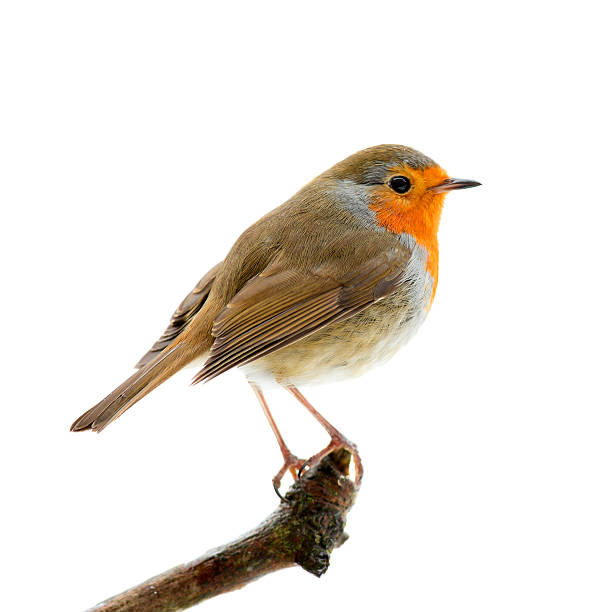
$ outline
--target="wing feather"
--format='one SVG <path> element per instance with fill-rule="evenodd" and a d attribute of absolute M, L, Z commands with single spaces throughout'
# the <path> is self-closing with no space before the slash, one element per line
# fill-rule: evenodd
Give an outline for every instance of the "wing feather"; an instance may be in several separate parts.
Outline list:
<path fill-rule="evenodd" d="M 373 258 L 343 278 L 337 278 L 330 267 L 322 267 L 313 271 L 285 270 L 272 266 L 247 283 L 217 316 L 211 331 L 215 339 L 206 362 L 192 382 L 196 383 L 209 380 L 230 369 L 250 362 L 288 345 L 332 323 L 351 316 L 381 298 L 396 290 L 404 280 L 408 253 L 399 249 L 392 249 Z"/>
<path fill-rule="evenodd" d="M 184 299 L 176 309 L 167 328 L 155 344 L 151 348 L 138 362 L 135 367 L 140 369 L 163 351 L 187 326 L 195 315 L 201 309 L 207 298 L 216 276 L 221 266 L 221 262 L 215 266 L 205 275 L 200 280 L 194 288 Z"/>

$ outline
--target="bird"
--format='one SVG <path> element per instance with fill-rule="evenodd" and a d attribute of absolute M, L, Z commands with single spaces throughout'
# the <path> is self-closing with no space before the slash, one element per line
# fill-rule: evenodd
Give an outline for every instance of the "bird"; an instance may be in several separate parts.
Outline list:
<path fill-rule="evenodd" d="M 233 368 L 240 368 L 255 393 L 280 447 L 284 464 L 271 480 L 278 495 L 282 477 L 288 472 L 296 479 L 334 450 L 346 448 L 353 457 L 356 483 L 360 484 L 364 468 L 356 446 L 311 405 L 299 388 L 307 385 L 357 376 L 392 357 L 417 331 L 432 306 L 438 282 L 438 230 L 445 197 L 450 191 L 478 186 L 478 181 L 453 178 L 436 162 L 413 148 L 401 145 L 379 145 L 356 152 L 317 176 L 281 205 L 244 230 L 222 261 L 210 269 L 178 306 L 162 336 L 136 364 L 137 371 L 72 424 L 71 431 L 101 431 L 142 398 L 183 368 L 195 365 L 200 368 L 191 383 L 205 383 Z M 316 419 L 331 437 L 328 445 L 305 461 L 291 453 L 275 422 L 262 390 L 270 384 L 285 387 Z"/>

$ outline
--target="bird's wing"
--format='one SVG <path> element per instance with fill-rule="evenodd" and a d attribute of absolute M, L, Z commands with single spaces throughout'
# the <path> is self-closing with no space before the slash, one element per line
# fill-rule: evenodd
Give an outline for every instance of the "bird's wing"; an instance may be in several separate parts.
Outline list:
<path fill-rule="evenodd" d="M 245 364 L 290 344 L 332 323 L 350 316 L 397 289 L 405 278 L 408 255 L 404 249 L 392 248 L 371 258 L 348 273 L 338 274 L 331 265 L 323 265 L 314 270 L 281 269 L 277 264 L 270 266 L 244 286 L 218 315 L 213 325 L 212 334 L 215 339 L 206 362 L 194 379 L 193 383 L 210 380 L 233 367 Z"/>
<path fill-rule="evenodd" d="M 180 304 L 172 316 L 170 323 L 165 331 L 155 344 L 151 348 L 138 362 L 135 367 L 141 368 L 148 363 L 155 357 L 179 335 L 191 321 L 195 314 L 199 312 L 207 298 L 214 280 L 221 266 L 221 262 L 215 266 L 205 275 L 200 280 L 194 288 L 184 299 Z"/>

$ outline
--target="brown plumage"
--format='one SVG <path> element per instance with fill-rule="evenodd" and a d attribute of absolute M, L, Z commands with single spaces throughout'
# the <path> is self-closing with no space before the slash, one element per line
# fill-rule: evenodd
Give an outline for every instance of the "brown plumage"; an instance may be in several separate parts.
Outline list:
<path fill-rule="evenodd" d="M 213 267 L 208 273 L 203 276 L 194 288 L 184 299 L 175 311 L 166 330 L 158 340 L 151 348 L 138 362 L 134 367 L 141 368 L 148 363 L 173 341 L 186 327 L 193 317 L 202 307 L 207 298 L 216 275 L 222 264 L 220 263 Z"/>
<path fill-rule="evenodd" d="M 386 145 L 359 152 L 317 177 L 286 202 L 251 226 L 240 236 L 224 260 L 209 271 L 177 308 L 166 331 L 136 365 L 140 369 L 72 425 L 72 431 L 101 430 L 169 377 L 198 358 L 203 365 L 193 382 L 205 382 L 236 366 L 243 367 L 275 431 L 286 463 L 274 479 L 276 488 L 285 469 L 294 468 L 296 460 L 285 447 L 258 386 L 267 379 L 285 386 L 317 417 L 332 436 L 332 445 L 350 444 L 313 409 L 294 386 L 298 382 L 314 382 L 326 375 L 353 375 L 392 354 L 420 326 L 433 297 L 437 271 L 437 226 L 445 191 L 475 184 L 451 179 L 433 161 L 408 147 Z M 392 188 L 399 175 L 409 187 L 405 192 Z"/>

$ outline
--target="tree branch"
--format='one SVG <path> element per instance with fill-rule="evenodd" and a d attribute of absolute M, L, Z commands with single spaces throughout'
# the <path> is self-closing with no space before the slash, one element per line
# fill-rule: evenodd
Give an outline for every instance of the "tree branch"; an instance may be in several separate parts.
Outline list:
<path fill-rule="evenodd" d="M 207 553 L 198 559 L 174 568 L 93 607 L 89 612 L 167 612 L 185 609 L 211 597 L 240 588 L 265 574 L 297 564 L 314 575 L 321 576 L 329 566 L 331 551 L 347 539 L 344 530 L 346 515 L 354 503 L 357 490 L 347 473 L 352 455 L 343 448 L 324 458 L 319 465 L 310 470 L 291 487 L 284 502 L 256 528 L 235 541 Z"/>

